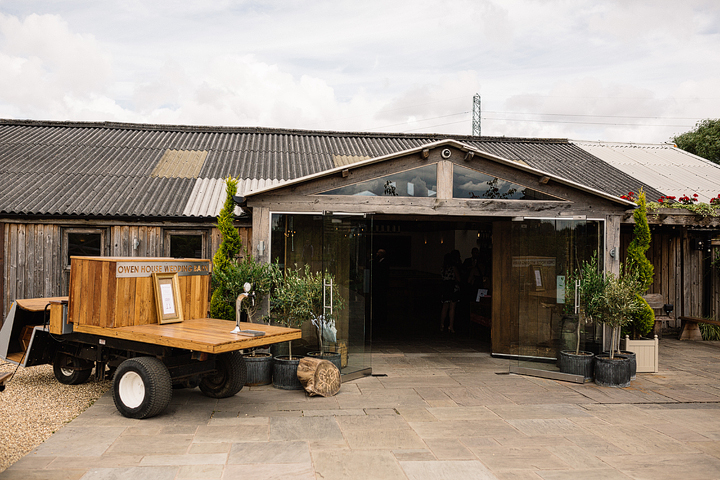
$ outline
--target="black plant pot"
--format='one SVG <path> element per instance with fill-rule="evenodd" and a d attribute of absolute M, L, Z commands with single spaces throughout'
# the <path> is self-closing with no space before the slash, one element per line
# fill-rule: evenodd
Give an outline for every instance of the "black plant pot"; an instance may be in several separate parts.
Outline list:
<path fill-rule="evenodd" d="M 282 356 L 274 357 L 273 368 L 273 386 L 276 388 L 288 390 L 300 390 L 304 388 L 297 378 L 297 370 L 299 362 L 302 357 L 294 355 L 292 357 L 286 356 Z"/>
<path fill-rule="evenodd" d="M 631 376 L 631 380 L 636 379 L 637 363 L 636 354 L 635 352 L 620 350 L 620 355 L 626 356 L 630 359 Z M 606 351 L 602 353 L 609 356 L 609 352 Z M 617 356 L 617 350 L 616 353 Z"/>
<path fill-rule="evenodd" d="M 576 375 L 582 375 L 586 382 L 593 380 L 594 374 L 594 354 L 590 352 L 581 351 L 576 356 L 575 351 L 560 351 L 559 367 L 561 372 Z"/>
<path fill-rule="evenodd" d="M 601 354 L 595 356 L 595 383 L 601 386 L 626 387 L 630 385 L 631 377 L 631 367 L 630 360 L 627 356 L 616 354 L 612 360 L 609 354 Z"/>
<path fill-rule="evenodd" d="M 338 352 L 327 351 L 323 354 L 317 351 L 313 352 L 308 352 L 309 357 L 319 358 L 330 361 L 332 363 L 337 367 L 340 372 L 341 370 L 341 354 Z"/>
<path fill-rule="evenodd" d="M 255 386 L 268 385 L 272 383 L 273 363 L 273 358 L 271 354 L 265 353 L 256 353 L 243 355 L 247 369 L 246 386 Z"/>

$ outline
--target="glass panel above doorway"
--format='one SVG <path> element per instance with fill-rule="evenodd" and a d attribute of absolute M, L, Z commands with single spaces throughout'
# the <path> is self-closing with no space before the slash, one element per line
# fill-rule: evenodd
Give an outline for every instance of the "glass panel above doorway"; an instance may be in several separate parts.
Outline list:
<path fill-rule="evenodd" d="M 423 197 L 435 197 L 437 193 L 437 164 L 432 164 L 410 170 L 399 172 L 383 177 L 345 186 L 329 191 L 320 193 L 324 195 L 378 196 Z"/>
<path fill-rule="evenodd" d="M 545 200 L 563 200 L 526 187 L 468 168 L 457 165 L 453 166 L 453 198 L 490 199 Z"/>

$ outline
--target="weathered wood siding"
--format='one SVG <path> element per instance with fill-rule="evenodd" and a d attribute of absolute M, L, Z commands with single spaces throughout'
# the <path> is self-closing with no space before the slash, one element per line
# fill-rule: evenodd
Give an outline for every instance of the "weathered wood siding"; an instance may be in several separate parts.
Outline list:
<path fill-rule="evenodd" d="M 60 256 L 60 230 L 57 225 L 47 224 L 23 224 L 5 223 L 3 227 L 4 245 L 3 280 L 4 284 L 3 295 L 3 317 L 9 310 L 10 304 L 18 298 L 54 297 L 63 295 L 61 287 L 62 266 Z"/>
<path fill-rule="evenodd" d="M 703 289 L 707 281 L 712 282 L 713 296 L 710 307 L 714 318 L 720 313 L 719 282 L 717 269 L 711 272 L 706 272 L 704 266 L 706 252 L 692 248 L 693 235 L 684 227 L 678 227 L 671 229 L 653 230 L 649 251 L 645 254 L 654 265 L 654 282 L 647 293 L 657 293 L 662 295 L 665 302 L 674 305 L 674 309 L 670 316 L 673 320 L 682 315 L 691 316 L 703 316 Z M 628 245 L 632 239 L 632 230 L 623 229 L 622 238 L 621 259 L 626 258 Z"/>
<path fill-rule="evenodd" d="M 217 228 L 210 223 L 198 224 L 173 224 L 167 223 L 151 225 L 124 224 L 107 222 L 95 224 L 86 221 L 58 224 L 48 221 L 40 223 L 0 223 L 3 237 L 0 266 L 2 273 L 2 299 L 0 310 L 3 319 L 9 310 L 12 302 L 19 298 L 42 298 L 68 295 L 69 273 L 65 268 L 65 260 L 63 256 L 63 232 L 65 228 L 104 229 L 106 237 L 103 255 L 108 256 L 139 257 L 165 257 L 164 232 L 169 229 L 207 231 L 206 258 L 211 259 L 219 247 L 222 237 Z M 252 253 L 252 235 L 250 227 L 242 226 L 238 228 L 245 248 Z M 135 238 L 140 241 L 137 249 L 132 249 Z"/>

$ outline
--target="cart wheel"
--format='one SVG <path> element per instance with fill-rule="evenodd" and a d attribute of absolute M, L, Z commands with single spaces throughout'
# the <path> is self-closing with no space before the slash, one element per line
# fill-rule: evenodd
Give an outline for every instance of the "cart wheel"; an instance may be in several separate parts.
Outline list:
<path fill-rule="evenodd" d="M 237 351 L 218 354 L 216 361 L 216 372 L 205 376 L 201 380 L 199 386 L 200 390 L 207 396 L 214 398 L 225 398 L 233 396 L 241 390 L 246 382 L 247 373 L 244 359 L 241 353 Z"/>
<path fill-rule="evenodd" d="M 113 399 L 117 409 L 124 417 L 139 419 L 152 417 L 162 412 L 170 402 L 172 395 L 172 383 L 168 369 L 161 361 L 153 357 L 139 357 L 126 360 L 118 367 L 115 373 L 113 383 Z"/>
<path fill-rule="evenodd" d="M 69 385 L 77 385 L 85 383 L 92 373 L 92 368 L 81 368 L 87 364 L 80 359 L 63 353 L 59 353 L 54 357 L 53 370 L 55 378 L 61 383 Z"/>

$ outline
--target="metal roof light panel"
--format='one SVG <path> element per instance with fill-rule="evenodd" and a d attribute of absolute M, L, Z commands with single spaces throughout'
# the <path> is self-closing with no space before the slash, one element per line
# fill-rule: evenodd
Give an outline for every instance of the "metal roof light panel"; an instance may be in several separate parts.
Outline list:
<path fill-rule="evenodd" d="M 151 174 L 152 177 L 197 178 L 208 155 L 208 151 L 192 150 L 173 150 L 167 149 Z"/>
<path fill-rule="evenodd" d="M 197 178 L 191 193 L 182 212 L 183 216 L 200 217 L 212 217 L 217 216 L 223 205 L 226 197 L 226 185 L 224 179 L 219 179 Z"/>

